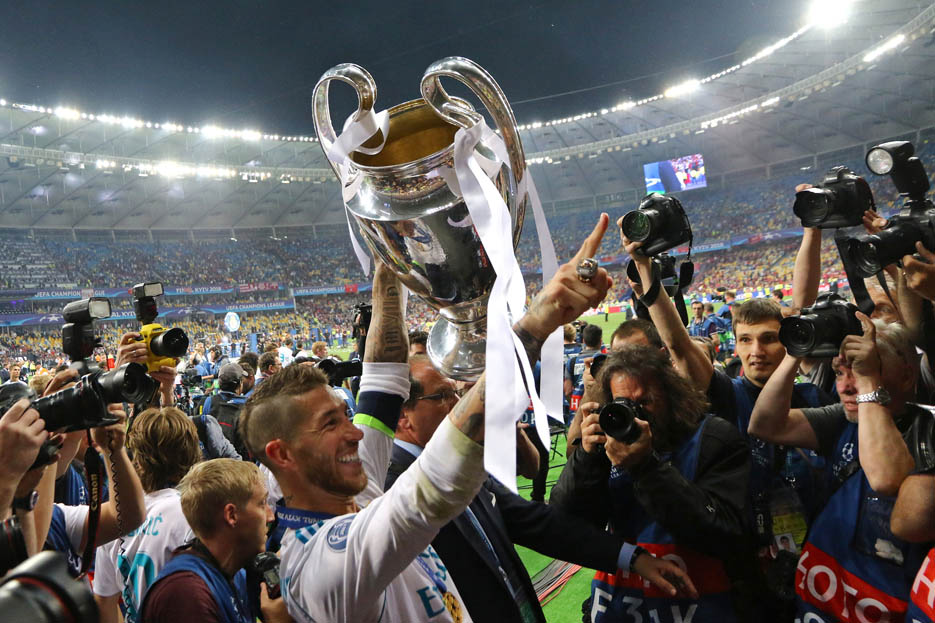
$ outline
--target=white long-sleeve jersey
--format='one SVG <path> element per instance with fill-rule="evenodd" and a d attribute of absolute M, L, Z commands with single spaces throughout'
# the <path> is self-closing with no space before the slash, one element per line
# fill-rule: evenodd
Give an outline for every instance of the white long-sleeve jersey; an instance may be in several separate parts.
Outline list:
<path fill-rule="evenodd" d="M 441 527 L 461 513 L 474 497 L 485 479 L 482 447 L 457 430 L 446 417 L 417 461 L 401 475 L 389 492 L 381 494 L 392 447 L 392 438 L 373 428 L 362 426 L 365 435 L 358 449 L 368 477 L 368 487 L 356 498 L 360 507 L 372 499 L 361 511 L 324 520 L 302 529 L 288 532 L 282 541 L 281 570 L 283 597 L 294 620 L 307 623 L 438 623 L 454 621 L 443 603 L 442 588 L 454 594 L 460 606 L 461 617 L 456 621 L 471 622 L 451 577 L 430 544 Z"/>

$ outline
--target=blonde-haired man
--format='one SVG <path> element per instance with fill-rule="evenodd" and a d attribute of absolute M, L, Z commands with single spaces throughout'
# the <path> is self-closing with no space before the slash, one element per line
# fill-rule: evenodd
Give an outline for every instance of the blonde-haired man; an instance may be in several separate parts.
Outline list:
<path fill-rule="evenodd" d="M 118 605 L 121 601 L 126 622 L 131 623 L 139 620 L 139 611 L 143 595 L 176 549 L 194 536 L 182 511 L 179 492 L 174 488 L 192 466 L 202 458 L 195 424 L 184 413 L 173 407 L 148 409 L 138 416 L 129 432 L 127 444 L 132 453 L 132 462 L 145 491 L 146 518 L 142 525 L 125 536 L 99 547 L 96 554 L 94 592 L 100 611 L 101 623 L 119 622 Z"/>
<path fill-rule="evenodd" d="M 178 623 L 182 621 L 203 621 L 233 623 L 253 623 L 258 614 L 251 607 L 247 591 L 245 567 L 265 548 L 266 524 L 273 519 L 266 501 L 266 490 L 255 464 L 231 459 L 215 459 L 195 465 L 178 485 L 182 510 L 196 538 L 190 545 L 180 548 L 158 576 L 144 598 L 141 620 L 151 623 Z M 265 621 L 279 620 L 264 608 Z M 265 601 L 265 591 L 261 591 L 261 600 Z"/>

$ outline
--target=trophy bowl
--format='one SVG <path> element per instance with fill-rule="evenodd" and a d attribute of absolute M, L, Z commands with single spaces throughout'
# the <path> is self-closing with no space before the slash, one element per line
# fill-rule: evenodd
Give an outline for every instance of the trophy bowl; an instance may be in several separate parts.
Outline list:
<path fill-rule="evenodd" d="M 490 166 L 486 168 L 510 212 L 514 253 L 521 233 L 527 200 L 517 192 L 527 168 L 513 113 L 499 86 L 487 72 L 468 59 L 450 57 L 430 65 L 422 80 L 423 98 L 396 105 L 388 110 L 388 131 L 384 138 L 381 131 L 362 145 L 370 152 L 383 143 L 376 153 L 351 152 L 341 175 L 340 163 L 330 162 L 344 185 L 356 187 L 356 193 L 346 199 L 346 207 L 357 223 L 363 239 L 373 255 L 392 269 L 403 284 L 438 312 L 439 317 L 430 332 L 427 351 L 435 367 L 446 376 L 460 380 L 476 380 L 485 368 L 487 300 L 496 276 L 464 201 L 457 189 L 453 148 L 456 131 L 483 122 L 483 118 L 467 101 L 449 96 L 440 85 L 440 77 L 452 77 L 467 85 L 490 112 L 509 154 L 509 163 L 503 163 L 483 141 L 474 149 Z M 337 138 L 330 119 L 328 88 L 333 79 L 348 83 L 357 91 L 359 102 L 355 120 L 372 111 L 377 89 L 371 75 L 357 65 L 340 64 L 324 74 L 312 94 L 315 123 L 325 154 Z"/>

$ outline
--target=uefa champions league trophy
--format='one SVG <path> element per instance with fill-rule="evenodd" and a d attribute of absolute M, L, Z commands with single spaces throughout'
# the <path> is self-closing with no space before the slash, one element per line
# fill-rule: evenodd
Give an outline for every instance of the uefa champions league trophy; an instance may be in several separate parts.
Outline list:
<path fill-rule="evenodd" d="M 346 204 L 373 256 L 394 270 L 401 282 L 440 313 L 430 333 L 427 350 L 434 365 L 445 375 L 458 380 L 476 380 L 484 369 L 487 301 L 496 277 L 464 201 L 458 189 L 454 160 L 454 138 L 459 128 L 470 128 L 485 121 L 468 102 L 448 95 L 439 82 L 441 77 L 451 77 L 470 87 L 490 113 L 508 154 L 508 163 L 502 162 L 484 140 L 474 149 L 478 160 L 490 164 L 484 167 L 509 209 L 514 253 L 520 237 L 527 201 L 523 180 L 527 174 L 524 154 L 510 105 L 494 79 L 481 67 L 466 58 L 448 57 L 429 66 L 421 82 L 422 97 L 388 109 L 388 135 L 379 132 L 339 164 L 329 156 L 329 148 L 337 139 L 329 111 L 329 85 L 332 80 L 344 81 L 357 91 L 359 106 L 351 122 L 372 114 L 376 93 L 375 81 L 365 69 L 353 64 L 341 64 L 327 71 L 316 85 L 312 101 L 315 125 L 323 149 L 343 186 Z"/>

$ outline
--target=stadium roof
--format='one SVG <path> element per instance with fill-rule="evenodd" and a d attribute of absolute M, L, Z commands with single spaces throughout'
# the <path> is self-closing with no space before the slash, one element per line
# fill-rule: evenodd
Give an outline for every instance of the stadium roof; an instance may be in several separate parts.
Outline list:
<path fill-rule="evenodd" d="M 637 196 L 643 192 L 642 163 L 702 152 L 709 177 L 811 160 L 817 154 L 836 152 L 858 156 L 868 142 L 911 134 L 935 124 L 935 7 L 908 0 L 857 2 L 848 22 L 833 29 L 806 28 L 745 64 L 727 61 L 714 80 L 702 75 L 665 96 L 651 92 L 608 109 L 572 110 L 562 120 L 519 118 L 526 155 L 543 200 L 558 208 L 605 195 Z M 270 134 L 275 128 L 244 131 L 179 125 L 175 122 L 119 118 L 87 112 L 0 100 L 0 228 L 111 230 L 223 231 L 343 223 L 337 183 L 314 137 Z"/>

